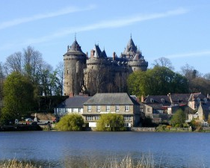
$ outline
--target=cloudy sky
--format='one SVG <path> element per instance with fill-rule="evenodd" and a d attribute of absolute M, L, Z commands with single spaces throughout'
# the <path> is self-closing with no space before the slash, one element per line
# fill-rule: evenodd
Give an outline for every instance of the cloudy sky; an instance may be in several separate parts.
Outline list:
<path fill-rule="evenodd" d="M 135 43 L 149 63 L 149 67 L 152 67 L 154 60 L 162 57 L 169 58 L 178 73 L 181 68 L 187 64 L 193 67 L 203 74 L 210 73 L 210 11 L 210 0 L 111 0 L 52 0 L 6 0 L 8 1 L 0 0 L 0 62 L 5 62 L 7 57 L 16 52 L 21 51 L 29 45 L 42 53 L 43 59 L 54 67 L 59 63 L 63 61 L 63 55 L 66 52 L 67 46 L 72 44 L 76 37 L 77 41 L 81 46 L 84 53 L 89 52 L 98 43 L 101 49 L 105 49 L 108 56 L 112 56 L 113 51 L 120 56 L 127 44 L 131 36 Z"/>

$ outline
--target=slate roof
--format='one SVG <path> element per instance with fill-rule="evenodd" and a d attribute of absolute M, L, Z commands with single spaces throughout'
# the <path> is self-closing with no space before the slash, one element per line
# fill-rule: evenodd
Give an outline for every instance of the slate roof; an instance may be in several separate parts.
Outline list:
<path fill-rule="evenodd" d="M 133 98 L 126 93 L 98 93 L 96 94 L 91 98 L 84 103 L 84 105 L 131 105 L 136 104 L 134 105 L 139 105 L 139 103 Z"/>
<path fill-rule="evenodd" d="M 83 108 L 83 106 L 84 102 L 85 102 L 92 97 L 86 96 L 88 97 L 82 96 L 73 96 L 75 97 L 70 97 L 68 98 L 63 102 L 56 107 L 59 108 Z"/>
<path fill-rule="evenodd" d="M 76 40 L 72 43 L 72 44 L 68 50 L 66 54 L 64 54 L 64 56 L 67 55 L 80 55 L 85 56 L 85 52 L 84 54 L 81 48 L 81 47 Z"/>
<path fill-rule="evenodd" d="M 149 104 L 155 104 L 170 105 L 171 104 L 170 101 L 169 97 L 165 95 L 149 95 L 149 97 L 148 95 L 144 101 L 144 103 Z"/>
<path fill-rule="evenodd" d="M 188 93 L 184 94 L 171 94 L 171 98 L 174 104 L 177 104 L 182 103 L 187 104 L 190 96 L 190 94 Z"/>
<path fill-rule="evenodd" d="M 194 100 L 192 99 L 197 99 L 198 98 L 203 101 L 204 99 L 205 97 L 206 99 L 206 96 L 202 94 L 200 93 L 202 92 L 197 92 L 199 93 L 192 93 L 189 98 L 190 101 Z"/>

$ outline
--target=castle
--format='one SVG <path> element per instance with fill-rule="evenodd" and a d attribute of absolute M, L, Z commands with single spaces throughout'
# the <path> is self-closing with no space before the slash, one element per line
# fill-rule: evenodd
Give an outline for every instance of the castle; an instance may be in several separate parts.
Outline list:
<path fill-rule="evenodd" d="M 91 51 L 89 56 L 82 51 L 81 47 L 78 43 L 76 38 L 72 45 L 67 47 L 67 52 L 63 55 L 64 63 L 64 85 L 63 87 L 64 91 L 64 95 L 77 95 L 82 92 L 90 95 L 94 95 L 95 93 L 116 92 L 127 92 L 127 86 L 126 82 L 128 75 L 134 71 L 141 70 L 146 72 L 149 63 L 145 61 L 144 57 L 141 52 L 134 43 L 132 37 L 131 37 L 124 51 L 119 58 L 114 51 L 112 58 L 107 56 L 105 50 L 101 51 L 99 45 L 95 45 Z"/>

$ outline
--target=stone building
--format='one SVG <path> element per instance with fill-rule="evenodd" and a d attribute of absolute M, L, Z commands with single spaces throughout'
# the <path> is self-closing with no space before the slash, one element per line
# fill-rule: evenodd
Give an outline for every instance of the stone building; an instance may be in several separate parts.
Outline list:
<path fill-rule="evenodd" d="M 140 105 L 135 98 L 136 97 L 131 96 L 126 93 L 97 93 L 92 97 L 85 102 L 84 101 L 83 108 L 83 116 L 86 122 L 89 123 L 89 127 L 96 127 L 97 120 L 100 118 L 101 114 L 105 114 L 110 113 L 119 114 L 123 116 L 125 124 L 125 127 L 128 127 L 139 126 L 140 122 Z"/>
<path fill-rule="evenodd" d="M 134 43 L 132 37 L 131 37 L 123 53 L 122 52 L 120 57 L 117 56 L 115 52 L 114 52 L 112 57 L 108 57 L 105 50 L 101 51 L 99 45 L 95 45 L 91 51 L 89 56 L 83 52 L 81 48 L 76 39 L 75 40 L 72 45 L 67 47 L 67 52 L 63 55 L 64 61 L 64 95 L 77 95 L 81 92 L 91 95 L 94 95 L 95 93 L 120 92 L 127 92 L 127 86 L 126 82 L 128 75 L 134 71 L 141 70 L 146 72 L 149 63 L 145 61 L 144 57 L 141 52 Z"/>

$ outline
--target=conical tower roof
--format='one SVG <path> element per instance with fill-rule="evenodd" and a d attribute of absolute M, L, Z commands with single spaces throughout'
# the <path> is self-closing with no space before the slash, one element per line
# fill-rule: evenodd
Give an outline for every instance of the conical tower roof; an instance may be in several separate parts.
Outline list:
<path fill-rule="evenodd" d="M 127 45 L 126 50 L 127 53 L 132 52 L 134 52 L 134 54 L 137 50 L 137 48 L 134 43 L 132 37 L 131 37 Z"/>
<path fill-rule="evenodd" d="M 75 40 L 70 47 L 69 49 L 68 47 L 67 53 L 63 55 L 81 55 L 79 56 L 84 55 L 86 54 L 84 53 L 83 52 L 80 45 L 78 43 L 76 39 Z"/>

